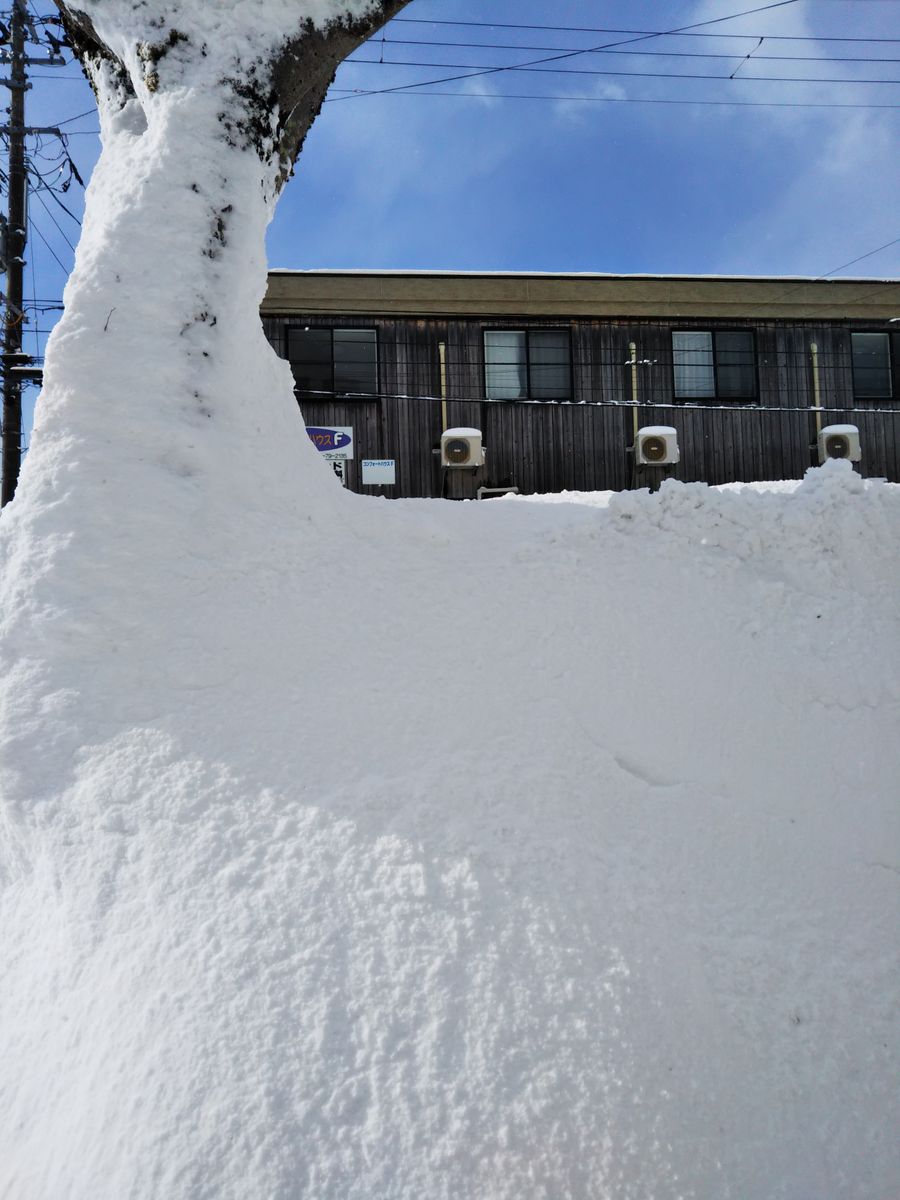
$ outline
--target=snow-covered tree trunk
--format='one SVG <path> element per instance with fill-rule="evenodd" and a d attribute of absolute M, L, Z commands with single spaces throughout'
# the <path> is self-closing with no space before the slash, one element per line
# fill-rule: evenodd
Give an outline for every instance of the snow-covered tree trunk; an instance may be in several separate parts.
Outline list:
<path fill-rule="evenodd" d="M 49 341 L 34 433 L 14 503 L 5 507 L 0 525 L 0 713 L 7 703 L 20 711 L 9 727 L 13 743 L 29 729 L 28 703 L 54 691 L 71 655 L 79 683 L 98 679 L 114 662 L 105 649 L 152 637 L 145 615 L 147 602 L 190 624 L 191 598 L 209 586 L 226 589 L 238 555 L 248 549 L 267 564 L 287 556 L 288 545 L 273 546 L 278 529 L 295 544 L 312 526 L 331 527 L 348 500 L 305 436 L 288 365 L 273 353 L 263 334 L 257 311 L 266 287 L 264 236 L 274 205 L 339 62 L 407 0 L 59 0 L 66 27 L 96 91 L 103 150 L 88 188 L 84 224 L 62 318 Z M 24 750 L 0 760 L 0 789 L 9 801 L 34 796 L 33 755 Z M 175 665 L 166 648 L 146 651 L 156 670 Z M 216 676 L 214 638 L 207 643 L 207 683 Z M 24 692 L 17 681 L 23 673 L 45 681 Z M 204 563 L 213 585 L 187 578 Z M 202 633 L 195 627 L 179 636 L 193 643 Z M 185 564 L 184 578 L 174 578 L 172 561 Z M 125 596 L 111 584 L 128 578 Z"/>
<path fill-rule="evenodd" d="M 66 292 L 66 314 L 48 348 L 45 381 L 33 446 L 22 480 L 23 504 L 48 487 L 80 504 L 112 471 L 130 471 L 133 490 L 159 495 L 168 476 L 193 490 L 198 501 L 217 487 L 227 487 L 238 504 L 290 476 L 285 504 L 303 488 L 325 489 L 297 415 L 288 368 L 266 345 L 256 315 L 265 286 L 264 234 L 273 206 L 340 61 L 407 0 L 235 0 L 213 4 L 205 0 L 82 0 L 60 3 L 63 20 L 96 92 L 104 148 L 89 189 L 76 266 Z"/>

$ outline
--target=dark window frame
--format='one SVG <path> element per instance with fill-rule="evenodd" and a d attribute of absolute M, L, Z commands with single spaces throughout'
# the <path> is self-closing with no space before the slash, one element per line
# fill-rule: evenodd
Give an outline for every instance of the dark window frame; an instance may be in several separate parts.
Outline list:
<path fill-rule="evenodd" d="M 900 370 L 895 352 L 894 338 L 889 330 L 864 328 L 850 330 L 850 364 L 851 382 L 853 401 L 877 403 L 883 401 L 892 401 L 898 398 L 898 382 L 900 382 Z M 857 379 L 853 349 L 853 337 L 858 334 L 870 335 L 874 333 L 885 338 L 887 344 L 888 360 L 888 377 L 891 390 L 888 394 L 868 395 L 860 395 L 857 390 Z"/>
<path fill-rule="evenodd" d="M 710 326 L 689 328 L 683 327 L 670 327 L 669 343 L 671 355 L 671 368 L 670 372 L 673 403 L 720 404 L 760 404 L 760 370 L 757 335 L 756 329 L 736 327 L 718 327 Z M 713 379 L 714 395 L 708 396 L 678 395 L 676 387 L 674 335 L 677 333 L 696 334 L 710 334 L 712 343 Z M 752 347 L 754 390 L 752 394 L 744 396 L 722 396 L 719 389 L 719 366 L 716 339 L 716 334 L 738 334 L 750 337 Z"/>
<path fill-rule="evenodd" d="M 559 403 L 572 402 L 574 398 L 574 380 L 572 350 L 572 329 L 570 325 L 546 325 L 532 326 L 526 325 L 502 327 L 496 326 L 482 326 L 481 346 L 482 350 L 482 380 L 485 399 L 492 403 Z M 526 395 L 512 398 L 492 399 L 488 396 L 488 369 L 485 337 L 490 333 L 521 333 L 525 335 Z M 530 340 L 530 335 L 544 333 L 565 334 L 567 354 L 567 388 L 565 396 L 553 398 L 537 397 L 532 396 L 532 370 Z"/>
<path fill-rule="evenodd" d="M 290 355 L 292 332 L 329 332 L 331 342 L 330 371 L 330 390 L 314 391 L 300 389 L 295 378 L 294 383 L 295 396 L 305 397 L 312 401 L 335 399 L 364 402 L 379 398 L 381 391 L 381 372 L 382 364 L 380 330 L 376 325 L 349 326 L 345 325 L 313 324 L 305 322 L 293 322 L 285 327 L 284 337 L 285 357 L 293 371 L 293 360 Z M 374 334 L 375 356 L 375 389 L 371 392 L 347 392 L 337 390 L 335 386 L 335 372 L 334 336 L 341 331 L 354 333 L 367 332 Z"/>

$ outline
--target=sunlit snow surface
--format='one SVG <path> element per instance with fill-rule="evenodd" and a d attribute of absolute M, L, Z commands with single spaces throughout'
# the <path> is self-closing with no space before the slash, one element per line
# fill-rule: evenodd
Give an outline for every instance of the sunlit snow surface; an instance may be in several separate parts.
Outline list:
<path fill-rule="evenodd" d="M 270 0 L 160 4 L 185 35 L 158 64 L 159 88 L 149 91 L 135 39 L 163 37 L 150 5 L 81 0 L 133 71 L 138 98 L 124 105 L 110 87 L 99 104 L 105 150 L 93 177 L 65 314 L 48 345 L 44 389 L 18 496 L 0 522 L 0 1195 L 14 1200 L 888 1200 L 899 1184 L 897 1077 L 899 489 L 864 483 L 844 463 L 813 472 L 793 493 L 680 486 L 603 498 L 602 504 L 386 502 L 344 494 L 303 433 L 287 364 L 274 358 L 254 317 L 267 284 L 263 243 L 276 169 L 224 142 L 222 116 L 241 117 L 228 78 L 258 64 L 301 11 L 328 15 L 336 5 Z"/>
<path fill-rule="evenodd" d="M 0 1193 L 6 1198 L 510 1198 L 851 1198 L 888 1196 L 896 1179 L 897 917 L 898 489 L 865 484 L 843 464 L 813 473 L 794 493 L 718 492 L 696 485 L 607 497 L 606 508 L 526 503 L 387 502 L 336 494 L 330 519 L 256 529 L 238 513 L 226 531 L 211 520 L 202 557 L 196 530 L 175 530 L 164 555 L 172 573 L 151 596 L 97 560 L 91 582 L 96 606 L 66 597 L 23 653 L 5 708 L 0 1115 Z"/>

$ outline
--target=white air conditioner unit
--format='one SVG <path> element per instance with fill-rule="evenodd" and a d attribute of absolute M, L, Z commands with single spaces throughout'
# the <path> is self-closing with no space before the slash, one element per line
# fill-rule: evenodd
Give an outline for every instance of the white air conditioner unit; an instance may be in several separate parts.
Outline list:
<path fill-rule="evenodd" d="M 473 469 L 484 465 L 485 455 L 481 431 L 473 428 L 452 428 L 446 430 L 441 436 L 441 465 L 446 468 Z"/>
<path fill-rule="evenodd" d="M 861 458 L 861 450 L 858 426 L 850 425 L 831 425 L 821 429 L 818 436 L 818 452 L 819 462 L 823 463 L 829 459 L 846 459 L 852 462 L 859 462 Z"/>
<path fill-rule="evenodd" d="M 675 428 L 666 426 L 651 426 L 641 428 L 635 437 L 635 464 L 659 466 L 675 464 L 681 460 Z"/>

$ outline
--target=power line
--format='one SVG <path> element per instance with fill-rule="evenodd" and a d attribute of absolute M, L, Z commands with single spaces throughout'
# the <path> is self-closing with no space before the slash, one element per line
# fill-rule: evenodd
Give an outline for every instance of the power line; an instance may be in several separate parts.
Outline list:
<path fill-rule="evenodd" d="M 623 71 L 591 68 L 559 68 L 524 65 L 493 66 L 480 70 L 476 64 L 370 59 L 352 57 L 345 60 L 348 65 L 371 65 L 389 67 L 472 70 L 477 75 L 505 72 L 525 74 L 547 74 L 567 76 L 592 76 L 626 78 L 674 79 L 747 83 L 825 84 L 850 86 L 867 85 L 900 85 L 900 79 L 880 79 L 812 76 L 804 77 L 739 76 L 678 72 Z M 397 88 L 380 89 L 374 94 L 429 86 L 430 80 L 402 85 Z M 451 80 L 443 79 L 435 82 L 443 83 Z M 469 75 L 462 78 L 473 78 Z"/>
<path fill-rule="evenodd" d="M 560 47 L 516 44 L 511 43 L 444 41 L 414 39 L 383 38 L 378 41 L 378 46 L 417 46 L 464 49 L 503 50 L 538 52 L 545 51 L 578 50 L 578 47 Z M 736 61 L 747 57 L 739 51 L 730 54 L 698 51 L 654 50 L 590 49 L 578 52 L 595 55 L 677 58 L 689 58 Z M 823 62 L 876 64 L 874 63 L 899 63 L 900 59 L 884 57 L 795 55 L 767 55 L 753 54 L 754 61 L 814 63 Z"/>
<path fill-rule="evenodd" d="M 53 188 L 49 185 L 44 177 L 38 169 L 32 163 L 30 167 L 30 172 L 37 177 L 40 186 L 38 190 L 47 192 L 64 213 L 80 227 L 82 223 L 80 219 L 60 200 Z"/>
<path fill-rule="evenodd" d="M 33 294 L 36 294 L 37 288 L 35 263 L 34 256 L 31 256 L 31 273 Z M 33 328 L 35 344 L 35 355 L 40 355 L 40 333 L 36 325 Z M 27 304 L 23 301 L 23 308 L 27 308 Z"/>
<path fill-rule="evenodd" d="M 35 189 L 32 185 L 29 189 L 31 195 L 35 196 L 66 243 L 74 255 L 75 247 L 64 231 L 43 199 L 39 189 Z"/>
<path fill-rule="evenodd" d="M 85 117 L 98 115 L 96 106 L 92 108 L 74 116 L 65 119 L 56 123 L 59 126 L 65 125 L 73 122 Z"/>
<path fill-rule="evenodd" d="M 550 409 L 569 407 L 579 408 L 664 409 L 676 412 L 685 411 L 775 414 L 801 413 L 813 416 L 817 413 L 848 413 L 870 415 L 888 415 L 900 419 L 900 407 L 895 408 L 844 406 L 784 406 L 738 402 L 727 404 L 705 403 L 672 399 L 654 401 L 640 400 L 636 403 L 631 399 L 582 399 L 540 400 L 521 398 L 499 400 L 478 396 L 441 396 L 422 394 L 376 392 L 368 393 L 337 392 L 295 388 L 295 395 L 302 406 L 305 399 L 314 402 L 340 402 L 359 403 L 384 400 L 401 400 L 422 402 L 510 407 L 514 405 Z"/>
<path fill-rule="evenodd" d="M 778 303 L 801 291 L 810 282 L 814 283 L 829 279 L 834 275 L 852 265 L 893 246 L 900 242 L 900 238 L 896 238 L 862 254 L 847 262 L 785 291 L 773 301 L 767 301 L 765 305 L 758 304 L 749 308 L 746 315 L 750 319 L 754 315 L 751 309 L 756 308 L 758 317 L 772 303 Z M 867 299 L 898 287 L 898 281 L 894 281 L 876 289 L 870 289 L 864 294 Z M 856 297 L 850 297 L 847 303 L 853 303 Z"/>
<path fill-rule="evenodd" d="M 515 68 L 511 66 L 491 67 L 471 72 L 461 76 L 444 77 L 414 84 L 400 85 L 385 89 L 379 89 L 378 92 L 401 91 L 409 88 L 436 85 L 479 76 L 499 73 L 514 69 L 535 68 L 550 62 L 557 62 L 586 53 L 589 49 L 598 50 L 650 40 L 664 35 L 653 33 L 578 51 L 569 51 L 520 64 Z M 798 0 L 775 0 L 775 2 L 737 13 L 680 27 L 667 31 L 668 35 L 681 33 L 717 24 L 762 11 L 789 6 Z M 341 97 L 341 99 L 352 99 L 353 95 Z M 374 94 L 370 92 L 358 94 Z"/>
<path fill-rule="evenodd" d="M 673 32 L 594 27 L 568 26 L 485 21 L 439 20 L 407 17 L 395 17 L 391 24 L 407 23 L 425 25 L 501 29 L 518 29 L 532 31 L 571 33 L 597 33 L 617 35 L 642 35 L 660 37 L 676 36 L 694 39 L 724 39 L 748 41 L 763 38 L 768 41 L 839 43 L 900 44 L 900 38 L 829 37 L 800 35 L 754 34 L 682 32 L 675 34 Z"/>
<path fill-rule="evenodd" d="M 551 95 L 540 93 L 523 93 L 465 92 L 430 89 L 422 92 L 403 91 L 391 94 L 399 98 L 416 98 L 439 97 L 459 99 L 520 100 L 559 102 L 582 102 L 616 104 L 646 104 L 702 106 L 808 109 L 862 109 L 871 110 L 900 108 L 899 104 L 848 102 L 754 101 L 587 96 L 577 95 Z M 371 95 L 380 93 L 361 93 L 354 89 L 331 88 L 331 97 L 326 103 L 352 95 Z"/>
<path fill-rule="evenodd" d="M 757 325 L 748 325 L 754 318 L 712 318 L 630 318 L 620 317 L 607 319 L 617 322 L 618 351 L 606 350 L 607 356 L 568 354 L 558 362 L 550 364 L 531 364 L 532 372 L 564 367 L 577 371 L 629 368 L 634 365 L 628 355 L 628 343 L 636 342 L 640 348 L 644 331 L 655 339 L 662 327 L 669 332 L 688 333 L 715 332 L 710 322 L 725 326 L 720 332 L 754 334 L 754 344 L 745 364 L 769 368 L 782 366 L 795 367 L 809 362 L 808 346 L 760 346 L 763 332 L 771 336 L 772 330 L 760 331 Z M 467 318 L 454 313 L 454 319 L 468 320 L 486 333 L 549 332 L 568 336 L 571 325 L 606 319 L 580 315 L 571 318 L 528 316 L 519 325 L 515 317 L 503 318 L 508 323 L 501 327 L 491 323 L 490 317 L 479 316 L 476 305 Z M 853 332 L 888 332 L 872 329 L 872 325 L 885 323 L 885 319 L 862 323 L 868 327 L 864 330 L 847 329 L 846 318 L 801 318 L 781 317 L 767 320 L 786 322 L 783 333 L 805 339 L 825 321 L 834 333 L 844 335 Z M 666 350 L 655 349 L 653 359 L 639 359 L 637 365 L 668 370 L 689 360 L 694 351 L 676 349 L 666 340 Z M 465 379 L 480 373 L 485 364 L 477 361 L 455 361 L 452 351 L 448 356 L 446 370 L 448 379 Z M 818 355 L 820 362 L 844 368 L 850 361 L 850 342 L 836 350 L 820 344 Z M 414 354 L 421 348 L 413 338 L 390 334 L 390 344 Z M 331 312 L 316 312 L 313 317 L 327 324 L 313 326 L 316 330 L 340 328 L 339 318 Z M 498 359 L 491 357 L 490 368 L 509 368 L 523 366 L 522 357 Z M 318 363 L 295 356 L 288 361 L 314 368 Z M 408 366 L 409 374 L 415 374 L 421 363 Z M 383 322 L 384 317 L 372 315 L 366 319 Z M 287 325 L 287 329 L 297 330 L 297 325 Z"/>
<path fill-rule="evenodd" d="M 51 245 L 32 217 L 31 225 L 45 246 L 67 277 L 70 272 L 70 268 L 65 265 L 60 259 Z"/>
<path fill-rule="evenodd" d="M 870 251 L 869 251 L 830 271 L 823 275 L 816 277 L 817 280 L 821 280 L 826 279 L 842 270 L 895 245 L 900 241 L 900 236 Z"/>

